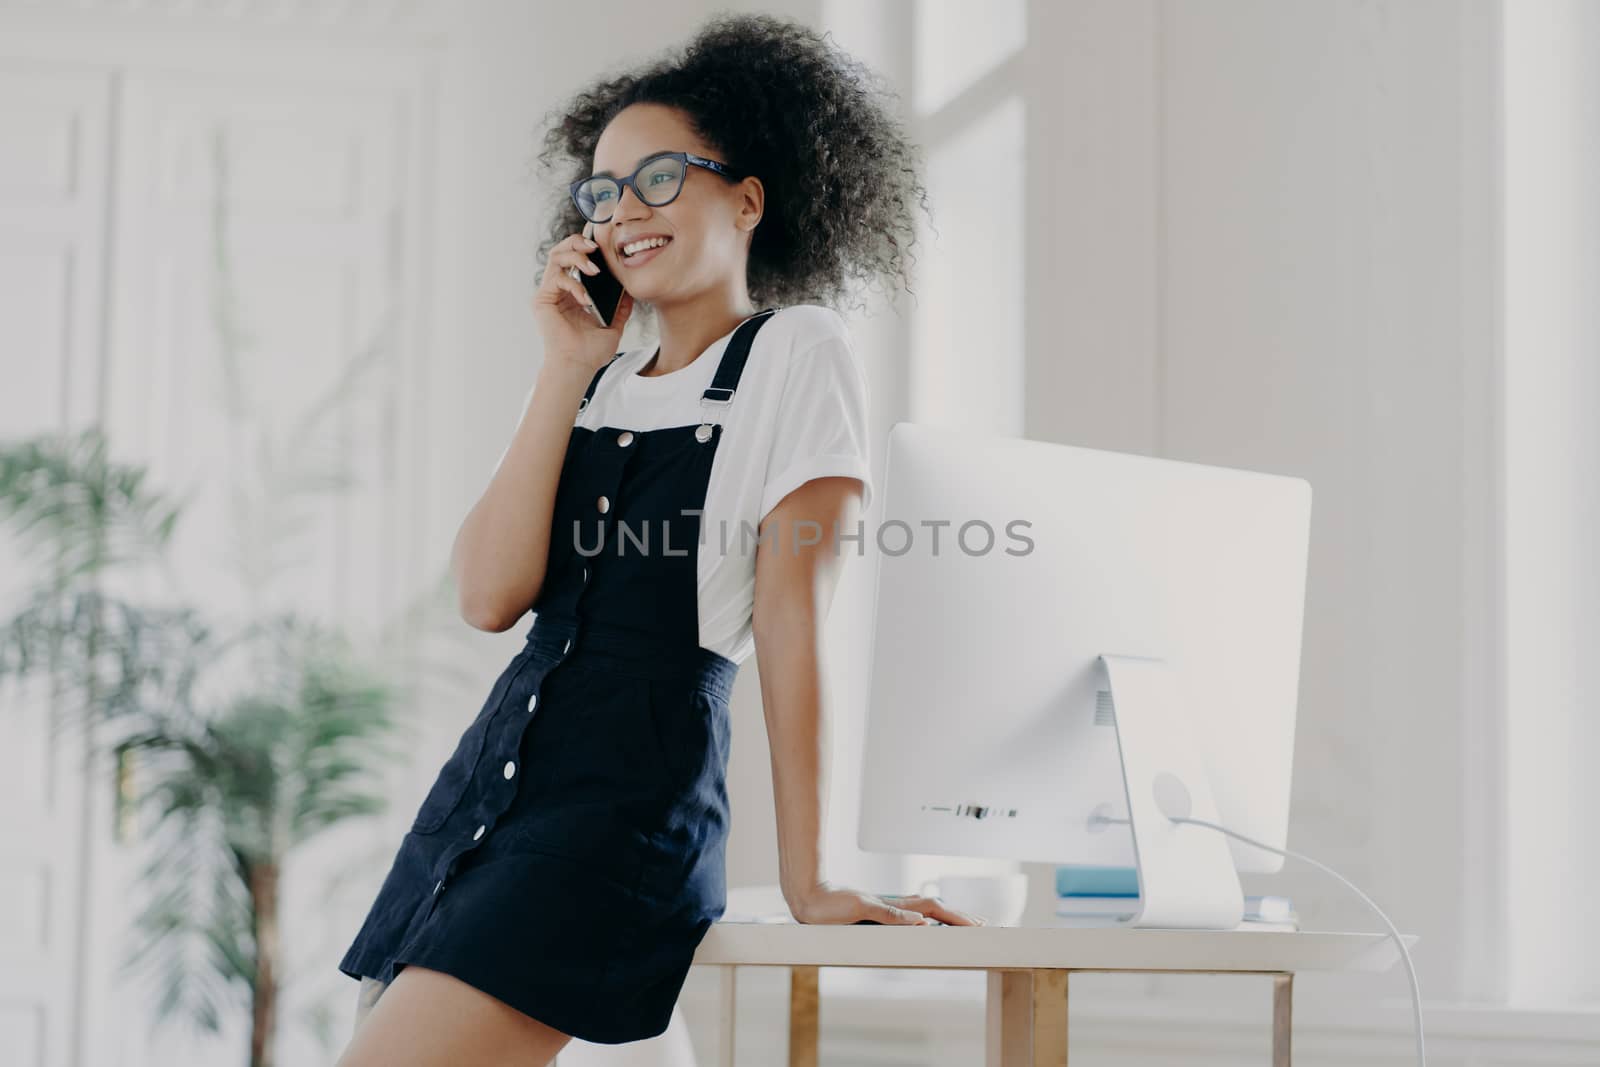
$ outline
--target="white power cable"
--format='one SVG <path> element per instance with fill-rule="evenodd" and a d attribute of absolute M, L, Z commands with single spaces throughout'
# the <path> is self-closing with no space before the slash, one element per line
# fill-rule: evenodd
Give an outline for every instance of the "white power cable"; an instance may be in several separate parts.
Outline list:
<path fill-rule="evenodd" d="M 1328 873 L 1346 885 L 1383 919 L 1405 963 L 1405 975 L 1411 982 L 1411 1018 L 1416 1036 L 1416 1064 L 1420 1067 L 1427 1067 L 1427 1057 L 1422 1048 L 1422 991 L 1416 980 L 1416 969 L 1411 964 L 1411 952 L 1406 952 L 1405 941 L 1400 940 L 1400 933 L 1381 908 L 1354 883 L 1336 870 L 1303 854 L 1281 848 L 1274 848 L 1221 825 L 1185 816 L 1166 816 L 1174 822 L 1191 822 L 1195 825 L 1202 825 L 1259 848 L 1304 862 Z M 1128 819 L 1114 819 L 1108 816 L 1093 816 L 1098 822 L 1128 822 Z"/>

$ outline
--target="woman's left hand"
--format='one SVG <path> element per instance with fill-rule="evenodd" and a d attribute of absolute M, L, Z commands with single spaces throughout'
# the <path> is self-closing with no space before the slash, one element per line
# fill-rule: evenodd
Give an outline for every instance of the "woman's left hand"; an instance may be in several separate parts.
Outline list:
<path fill-rule="evenodd" d="M 797 922 L 815 924 L 846 924 L 869 922 L 887 925 L 928 925 L 935 920 L 950 925 L 985 925 L 985 920 L 949 907 L 937 898 L 921 896 L 880 896 L 842 887 L 823 881 L 787 899 L 789 906 Z"/>

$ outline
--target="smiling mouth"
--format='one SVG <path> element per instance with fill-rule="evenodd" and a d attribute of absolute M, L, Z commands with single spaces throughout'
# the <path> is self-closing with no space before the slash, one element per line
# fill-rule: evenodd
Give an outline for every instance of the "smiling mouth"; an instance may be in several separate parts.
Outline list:
<path fill-rule="evenodd" d="M 632 266 L 641 264 L 667 248 L 672 242 L 672 238 L 668 237 L 665 243 L 654 245 L 629 255 L 622 255 L 619 260 L 623 265 Z"/>

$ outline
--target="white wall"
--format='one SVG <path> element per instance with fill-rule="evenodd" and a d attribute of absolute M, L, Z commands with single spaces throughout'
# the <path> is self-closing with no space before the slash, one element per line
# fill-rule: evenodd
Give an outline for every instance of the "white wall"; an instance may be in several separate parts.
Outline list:
<path fill-rule="evenodd" d="M 1600 484 L 1594 475 L 1600 452 L 1600 314 L 1595 301 L 1600 282 L 1600 5 L 1564 0 L 1540 0 L 1505 5 L 1505 313 L 1506 617 L 1508 653 L 1505 675 L 1508 821 L 1511 828 L 1506 856 L 1508 917 L 1507 992 L 1518 1004 L 1593 1003 L 1600 998 L 1600 969 L 1593 952 L 1573 949 L 1600 945 L 1600 920 L 1588 888 L 1600 881 L 1600 845 L 1589 815 L 1600 801 L 1595 765 L 1600 753 L 1596 648 L 1600 646 Z"/>

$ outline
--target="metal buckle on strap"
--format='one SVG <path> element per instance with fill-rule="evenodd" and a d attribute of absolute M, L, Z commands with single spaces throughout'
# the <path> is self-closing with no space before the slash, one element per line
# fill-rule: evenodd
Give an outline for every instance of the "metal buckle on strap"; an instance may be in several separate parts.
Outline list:
<path fill-rule="evenodd" d="M 731 403 L 735 393 L 735 389 L 728 387 L 718 387 L 712 386 L 707 388 L 706 393 L 718 392 L 728 394 L 725 398 L 715 398 L 703 395 L 701 399 L 703 403 Z"/>

